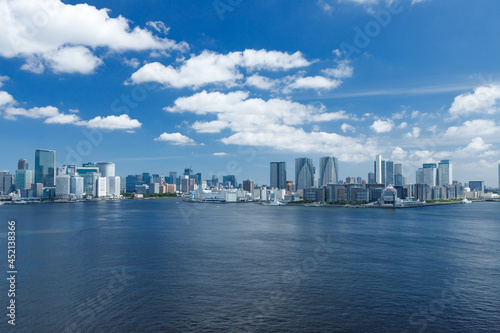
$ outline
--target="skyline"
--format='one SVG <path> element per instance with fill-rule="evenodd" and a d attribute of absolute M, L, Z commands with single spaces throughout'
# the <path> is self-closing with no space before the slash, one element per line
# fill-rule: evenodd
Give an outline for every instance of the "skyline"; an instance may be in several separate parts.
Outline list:
<path fill-rule="evenodd" d="M 0 10 L 5 20 L 0 25 L 0 143 L 3 149 L 0 169 L 15 170 L 17 161 L 24 157 L 34 166 L 32 152 L 40 147 L 57 151 L 56 162 L 115 161 L 119 175 L 147 172 L 156 173 L 183 170 L 188 164 L 203 174 L 236 173 L 262 184 L 269 182 L 269 161 L 287 162 L 289 179 L 296 156 L 307 156 L 317 162 L 323 156 L 339 157 L 339 180 L 353 175 L 365 178 L 373 168 L 373 157 L 378 154 L 397 163 L 403 162 L 405 176 L 413 182 L 416 169 L 423 164 L 449 159 L 454 161 L 453 178 L 467 182 L 471 170 L 489 186 L 497 187 L 500 121 L 498 116 L 500 96 L 499 73 L 497 62 L 500 45 L 494 38 L 500 31 L 495 15 L 500 7 L 495 0 L 474 4 L 463 1 L 395 1 L 389 9 L 382 1 L 255 2 L 215 8 L 213 2 L 186 5 L 173 2 L 149 3 L 106 3 L 109 13 L 97 4 L 72 6 L 81 2 L 48 0 L 39 3 L 23 0 L 7 3 Z M 92 24 L 81 19 L 83 12 Z M 33 29 L 20 32 L 19 26 Z"/>

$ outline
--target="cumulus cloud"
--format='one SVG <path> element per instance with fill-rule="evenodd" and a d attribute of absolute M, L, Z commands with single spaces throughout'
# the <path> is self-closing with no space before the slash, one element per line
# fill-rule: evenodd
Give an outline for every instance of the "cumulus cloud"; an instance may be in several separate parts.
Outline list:
<path fill-rule="evenodd" d="M 460 126 L 453 126 L 448 128 L 444 134 L 444 138 L 455 139 L 453 140 L 471 139 L 476 137 L 480 135 L 483 137 L 493 137 L 498 138 L 498 133 L 500 133 L 500 125 L 495 120 L 481 119 L 475 119 L 477 120 L 466 121 Z"/>
<path fill-rule="evenodd" d="M 374 122 L 370 127 L 374 132 L 379 133 L 385 133 L 389 132 L 395 127 L 395 123 L 391 120 L 380 120 L 381 119 L 374 121 Z"/>
<path fill-rule="evenodd" d="M 4 91 L 0 91 L 0 107 L 5 105 L 14 103 L 15 101 L 13 97 L 8 93 Z"/>
<path fill-rule="evenodd" d="M 343 123 L 341 126 L 341 130 L 345 133 L 350 132 L 355 132 L 355 127 L 346 123 Z"/>
<path fill-rule="evenodd" d="M 248 92 L 239 91 L 226 93 L 202 91 L 189 97 L 182 97 L 177 99 L 172 106 L 163 109 L 168 112 L 190 112 L 204 117 L 211 116 L 217 118 L 213 120 L 198 120 L 191 127 L 199 132 L 210 133 L 219 133 L 224 129 L 232 132 L 229 136 L 219 139 L 226 144 L 262 146 L 269 147 L 279 150 L 288 150 L 298 152 L 308 152 L 335 153 L 342 161 L 365 161 L 371 157 L 372 152 L 376 150 L 376 143 L 372 140 L 354 138 L 333 133 L 322 132 L 317 129 L 311 132 L 307 132 L 300 126 L 308 123 L 323 122 L 345 119 L 350 117 L 345 111 L 327 112 L 323 106 L 305 105 L 287 100 L 275 98 L 267 100 L 256 98 L 251 98 Z"/>
<path fill-rule="evenodd" d="M 131 119 L 128 115 L 124 114 L 119 116 L 115 116 L 113 115 L 105 117 L 98 116 L 86 122 L 86 126 L 91 128 L 108 129 L 112 130 L 119 129 L 132 129 L 139 128 L 143 125 L 139 121 L 135 119 Z"/>
<path fill-rule="evenodd" d="M 499 106 L 500 96 L 500 85 L 492 85 L 488 86 L 484 86 L 476 88 L 473 93 L 468 93 L 457 96 L 449 110 L 450 114 L 454 117 L 463 116 L 476 113 L 481 113 L 492 114 L 497 112 L 500 110 Z"/>
<path fill-rule="evenodd" d="M 164 133 L 159 136 L 159 137 L 155 138 L 155 141 L 161 141 L 168 142 L 174 145 L 194 145 L 195 143 L 196 142 L 192 139 L 177 132 L 178 133 L 168 133 L 164 132 Z"/>
<path fill-rule="evenodd" d="M 187 60 L 182 61 L 179 67 L 175 67 L 171 65 L 166 66 L 158 62 L 146 64 L 133 74 L 127 82 L 129 84 L 141 84 L 147 82 L 157 82 L 164 85 L 165 87 L 180 88 L 190 87 L 195 89 L 209 84 L 222 84 L 228 87 L 234 86 L 238 80 L 242 80 L 244 76 L 241 69 L 249 71 L 258 70 L 269 70 L 273 71 L 284 70 L 309 66 L 311 63 L 303 57 L 302 52 L 296 52 L 292 54 L 284 52 L 261 50 L 247 50 L 240 52 L 231 52 L 227 54 L 222 54 L 205 50 L 199 55 L 193 55 Z"/>
<path fill-rule="evenodd" d="M 342 81 L 334 79 L 330 79 L 322 76 L 315 76 L 313 77 L 302 77 L 298 78 L 285 89 L 285 92 L 295 89 L 303 89 L 330 90 L 339 87 Z"/>
<path fill-rule="evenodd" d="M 9 80 L 9 77 L 7 76 L 1 76 L 0 74 L 0 87 L 2 87 L 3 86 L 5 81 Z"/>
<path fill-rule="evenodd" d="M 421 130 L 419 127 L 413 127 L 412 131 L 405 134 L 405 137 L 408 138 L 418 138 L 420 136 Z"/>
<path fill-rule="evenodd" d="M 393 151 L 391 157 L 391 159 L 399 161 L 401 161 L 405 160 L 408 154 L 405 150 L 400 147 L 396 147 Z"/>
<path fill-rule="evenodd" d="M 189 46 L 185 43 L 180 43 L 164 38 L 157 37 L 149 30 L 138 27 L 131 27 L 130 21 L 121 16 L 114 18 L 109 16 L 109 9 L 99 9 L 87 4 L 65 4 L 59 0 L 19 0 L 15 1 L 3 1 L 0 7 L 0 56 L 7 58 L 24 58 L 26 62 L 22 68 L 37 73 L 42 73 L 46 66 L 58 72 L 87 74 L 92 72 L 103 62 L 94 53 L 97 48 L 104 48 L 115 52 L 153 50 L 168 51 L 174 50 L 185 51 Z M 160 30 L 160 24 L 148 24 L 155 32 Z M 75 63 L 67 62 L 71 55 L 75 56 Z"/>
<path fill-rule="evenodd" d="M 337 79 L 349 78 L 353 76 L 354 68 L 349 64 L 351 63 L 347 60 L 343 60 L 338 63 L 338 66 L 335 68 L 331 68 L 322 70 L 322 71 L 326 76 L 333 77 Z"/>
<path fill-rule="evenodd" d="M 260 89 L 269 90 L 275 87 L 278 83 L 276 80 L 271 79 L 267 77 L 261 76 L 257 74 L 254 74 L 246 79 L 246 85 Z"/>

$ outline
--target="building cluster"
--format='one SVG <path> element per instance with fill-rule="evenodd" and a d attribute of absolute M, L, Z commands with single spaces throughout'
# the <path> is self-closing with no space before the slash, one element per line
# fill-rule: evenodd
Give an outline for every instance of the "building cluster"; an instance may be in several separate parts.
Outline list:
<path fill-rule="evenodd" d="M 0 195 L 9 196 L 12 198 L 32 200 L 47 199 L 53 199 L 74 200 L 92 197 L 100 197 L 119 198 L 121 186 L 120 177 L 115 176 L 115 164 L 110 162 L 86 163 L 81 166 L 69 165 L 64 165 L 60 167 L 56 167 L 55 157 L 57 152 L 50 150 L 45 150 L 39 149 L 35 151 L 35 161 L 34 170 L 29 170 L 27 159 L 20 159 L 15 174 L 11 174 L 7 171 L 0 171 Z"/>

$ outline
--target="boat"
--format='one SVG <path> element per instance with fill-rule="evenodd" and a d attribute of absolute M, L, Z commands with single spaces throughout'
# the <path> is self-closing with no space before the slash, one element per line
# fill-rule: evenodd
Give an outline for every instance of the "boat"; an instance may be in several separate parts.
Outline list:
<path fill-rule="evenodd" d="M 470 201 L 466 198 L 464 198 L 461 202 L 461 203 L 468 204 L 472 203 L 472 201 Z"/>
<path fill-rule="evenodd" d="M 265 202 L 262 203 L 262 205 L 271 206 L 284 206 L 287 204 L 285 203 L 284 203 L 275 198 L 273 201 Z"/>

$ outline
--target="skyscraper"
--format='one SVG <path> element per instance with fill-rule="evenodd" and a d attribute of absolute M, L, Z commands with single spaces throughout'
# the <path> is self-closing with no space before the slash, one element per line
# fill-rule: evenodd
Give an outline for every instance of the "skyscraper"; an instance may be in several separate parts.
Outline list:
<path fill-rule="evenodd" d="M 319 174 L 319 186 L 327 185 L 331 183 L 338 184 L 338 159 L 334 157 L 320 157 Z"/>
<path fill-rule="evenodd" d="M 314 187 L 314 174 L 315 172 L 312 158 L 296 158 L 295 163 L 295 169 L 296 189 L 299 190 L 310 187 Z"/>
<path fill-rule="evenodd" d="M 437 165 L 434 163 L 425 163 L 427 164 L 423 164 L 423 183 L 432 187 L 436 186 L 437 176 Z"/>
<path fill-rule="evenodd" d="M 41 149 L 35 151 L 35 183 L 42 183 L 44 187 L 55 187 L 55 151 L 51 150 L 39 150 Z"/>
<path fill-rule="evenodd" d="M 115 164 L 111 162 L 99 162 L 95 164 L 96 168 L 97 166 L 100 174 L 101 172 L 102 177 L 114 177 L 115 175 Z"/>
<path fill-rule="evenodd" d="M 273 188 L 282 189 L 286 189 L 286 162 L 271 162 L 270 165 L 270 186 Z"/>
<path fill-rule="evenodd" d="M 442 160 L 438 165 L 437 185 L 440 186 L 452 185 L 452 163 L 448 160 Z"/>
<path fill-rule="evenodd" d="M 375 178 L 376 183 L 381 184 L 382 182 L 382 157 L 379 153 L 379 155 L 376 155 L 375 166 L 374 168 Z"/>
<path fill-rule="evenodd" d="M 416 184 L 424 184 L 424 173 L 423 168 L 418 168 L 416 172 Z"/>
<path fill-rule="evenodd" d="M 25 159 L 19 159 L 18 164 L 18 170 L 28 170 L 28 161 Z"/>
<path fill-rule="evenodd" d="M 386 175 L 385 182 L 386 186 L 395 184 L 394 167 L 394 162 L 392 161 L 386 161 Z"/>
<path fill-rule="evenodd" d="M 243 183 L 243 190 L 244 190 L 252 194 L 253 194 L 254 188 L 254 181 L 252 180 L 244 180 Z"/>
<path fill-rule="evenodd" d="M 16 171 L 15 184 L 15 188 L 21 190 L 31 189 L 31 185 L 34 181 L 34 179 L 33 170 L 29 170 L 21 169 L 23 170 L 18 170 Z"/>
<path fill-rule="evenodd" d="M 401 186 L 405 185 L 403 179 L 403 168 L 402 164 L 398 163 L 394 164 L 394 178 L 395 186 Z"/>

